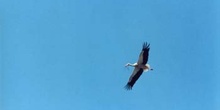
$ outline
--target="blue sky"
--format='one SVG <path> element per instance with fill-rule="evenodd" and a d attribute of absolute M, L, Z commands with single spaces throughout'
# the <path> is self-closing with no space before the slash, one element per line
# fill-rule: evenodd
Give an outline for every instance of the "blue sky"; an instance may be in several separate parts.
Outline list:
<path fill-rule="evenodd" d="M 14 0 L 0 0 L 0 38 L 1 48 L 0 101 L 2 110 L 126 110 L 219 110 L 220 96 L 219 74 L 220 50 L 219 46 L 220 10 L 218 0 L 169 0 L 135 0 L 104 0 L 24 0 L 20 1 Z M 127 91 L 123 88 L 127 82 L 130 75 L 133 69 L 126 70 L 124 66 L 127 62 L 136 63 L 143 42 L 148 41 L 151 45 L 149 60 L 150 65 L 155 69 L 142 75 L 135 85 L 132 91 Z"/>

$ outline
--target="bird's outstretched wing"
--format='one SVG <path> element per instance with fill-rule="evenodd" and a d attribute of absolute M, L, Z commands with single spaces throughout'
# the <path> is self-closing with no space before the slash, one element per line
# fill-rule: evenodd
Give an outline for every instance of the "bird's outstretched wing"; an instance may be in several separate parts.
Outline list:
<path fill-rule="evenodd" d="M 143 47 L 141 52 L 139 56 L 138 63 L 138 64 L 142 64 L 145 65 L 147 63 L 149 54 L 150 47 L 150 43 L 149 45 L 146 41 L 143 45 Z"/>
<path fill-rule="evenodd" d="M 136 81 L 137 81 L 142 74 L 143 73 L 143 69 L 135 67 L 135 68 L 131 76 L 130 77 L 128 82 L 126 86 L 125 85 L 125 89 L 130 90 L 131 90 Z"/>

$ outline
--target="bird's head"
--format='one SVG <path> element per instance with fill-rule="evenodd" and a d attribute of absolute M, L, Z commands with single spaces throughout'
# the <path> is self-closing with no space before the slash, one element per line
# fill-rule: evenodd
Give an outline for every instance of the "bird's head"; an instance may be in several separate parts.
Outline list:
<path fill-rule="evenodd" d="M 131 66 L 131 65 L 132 64 L 128 63 L 124 66 L 126 67 Z"/>

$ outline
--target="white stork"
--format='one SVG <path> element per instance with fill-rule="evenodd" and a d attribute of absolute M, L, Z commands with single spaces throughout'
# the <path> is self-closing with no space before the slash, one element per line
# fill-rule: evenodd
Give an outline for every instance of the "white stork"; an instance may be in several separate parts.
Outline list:
<path fill-rule="evenodd" d="M 151 69 L 149 64 L 147 64 L 149 53 L 150 47 L 149 49 L 150 44 L 147 44 L 147 42 L 143 44 L 143 47 L 141 52 L 139 56 L 138 62 L 133 64 L 128 63 L 124 66 L 126 67 L 130 66 L 135 67 L 131 76 L 130 77 L 128 82 L 126 86 L 124 87 L 128 90 L 131 90 L 133 86 L 140 76 L 142 75 L 143 71 L 153 70 L 152 67 Z"/>

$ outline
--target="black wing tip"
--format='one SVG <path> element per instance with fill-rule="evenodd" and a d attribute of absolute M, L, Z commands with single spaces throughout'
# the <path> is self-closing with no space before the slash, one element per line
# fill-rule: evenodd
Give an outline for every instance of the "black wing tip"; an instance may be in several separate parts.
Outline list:
<path fill-rule="evenodd" d="M 150 43 L 144 42 L 143 45 L 143 50 L 147 49 L 148 51 L 150 48 Z"/>
<path fill-rule="evenodd" d="M 124 87 L 126 90 L 132 90 L 132 86 L 128 84 Z"/>

